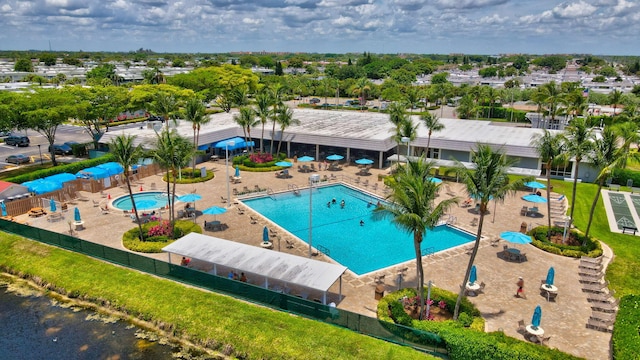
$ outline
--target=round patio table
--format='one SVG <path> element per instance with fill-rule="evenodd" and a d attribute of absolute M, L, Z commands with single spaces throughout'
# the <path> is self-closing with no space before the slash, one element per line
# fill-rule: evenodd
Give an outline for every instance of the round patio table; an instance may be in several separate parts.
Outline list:
<path fill-rule="evenodd" d="M 539 339 L 537 338 L 544 335 L 544 330 L 541 326 L 535 327 L 531 324 L 525 327 L 525 330 L 531 335 L 532 335 L 530 339 L 531 341 L 535 342 Z"/>
<path fill-rule="evenodd" d="M 477 294 L 476 293 L 480 288 L 480 284 L 477 282 L 472 283 L 468 282 L 465 286 L 466 290 L 468 290 L 469 294 L 473 296 Z"/>

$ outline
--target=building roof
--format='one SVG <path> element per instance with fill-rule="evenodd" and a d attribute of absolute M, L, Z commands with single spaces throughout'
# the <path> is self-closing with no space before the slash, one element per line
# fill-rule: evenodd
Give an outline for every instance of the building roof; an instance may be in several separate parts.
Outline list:
<path fill-rule="evenodd" d="M 347 269 L 343 266 L 315 260 L 226 240 L 197 233 L 190 233 L 162 249 L 164 251 L 232 268 L 241 271 L 259 275 L 308 288 L 325 292 L 336 282 Z"/>

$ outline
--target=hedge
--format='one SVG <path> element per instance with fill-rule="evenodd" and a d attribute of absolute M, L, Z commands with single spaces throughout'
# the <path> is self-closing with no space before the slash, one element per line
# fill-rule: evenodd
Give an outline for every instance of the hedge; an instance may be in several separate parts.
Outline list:
<path fill-rule="evenodd" d="M 619 308 L 613 330 L 612 339 L 613 359 L 640 359 L 640 295 L 635 294 L 624 296 L 620 301 Z"/>
<path fill-rule="evenodd" d="M 186 177 L 179 178 L 176 180 L 176 184 L 189 184 L 196 183 L 205 182 L 215 177 L 213 170 L 206 170 L 206 177 L 201 177 L 201 172 L 200 168 L 192 169 L 194 168 L 185 168 L 181 170 L 181 174 Z M 169 176 L 165 173 L 163 177 L 163 181 L 167 182 L 169 180 L 173 184 L 173 175 Z"/>
<path fill-rule="evenodd" d="M 640 186 L 640 172 L 634 170 L 628 169 L 614 169 L 612 176 L 612 182 L 616 184 L 620 184 L 621 185 L 626 186 L 628 180 L 632 180 L 635 186 Z"/>
<path fill-rule="evenodd" d="M 202 234 L 202 228 L 198 225 L 189 220 L 176 220 L 174 227 L 174 239 L 170 239 L 167 237 L 162 237 L 146 238 L 145 241 L 140 241 L 138 237 L 139 233 L 139 229 L 137 225 L 133 228 L 124 233 L 122 238 L 123 244 L 127 249 L 138 252 L 147 253 L 161 253 L 164 247 L 170 244 L 178 238 L 193 232 Z M 159 224 L 159 221 L 152 221 L 142 225 L 143 231 L 146 235 L 151 228 Z"/>
<path fill-rule="evenodd" d="M 570 233 L 574 235 L 580 243 L 585 245 L 579 246 L 572 246 L 552 243 L 548 241 L 547 236 L 548 230 L 548 226 L 540 226 L 531 230 L 530 234 L 533 238 L 532 245 L 547 252 L 568 257 L 579 258 L 583 256 L 593 257 L 593 258 L 601 256 L 603 251 L 600 242 L 590 237 L 586 237 L 581 233 L 572 229 Z M 562 234 L 565 229 L 558 227 L 552 227 L 551 231 L 552 235 Z"/>
<path fill-rule="evenodd" d="M 61 173 L 69 173 L 74 174 L 86 168 L 95 166 L 109 162 L 115 161 L 115 157 L 111 154 L 106 154 L 106 155 L 93 159 L 89 159 L 67 164 L 63 164 L 50 168 L 38 170 L 6 179 L 7 182 L 18 183 L 18 184 Z"/>

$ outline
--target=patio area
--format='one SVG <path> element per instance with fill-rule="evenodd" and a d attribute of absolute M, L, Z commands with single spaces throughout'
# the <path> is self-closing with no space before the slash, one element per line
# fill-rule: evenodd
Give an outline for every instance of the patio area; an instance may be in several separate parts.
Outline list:
<path fill-rule="evenodd" d="M 519 231 L 521 227 L 530 228 L 547 224 L 546 204 L 540 204 L 537 217 L 521 215 L 522 206 L 532 206 L 521 198 L 529 192 L 523 191 L 498 204 L 490 203 L 483 225 L 483 238 L 475 261 L 479 280 L 487 284 L 484 292 L 469 298 L 480 310 L 485 318 L 487 331 L 504 331 L 507 335 L 526 341 L 524 335 L 518 332 L 518 321 L 523 320 L 529 325 L 534 308 L 539 304 L 542 309 L 542 324 L 546 336 L 552 336 L 547 345 L 571 354 L 590 359 L 608 359 L 611 334 L 585 328 L 592 310 L 586 293 L 582 292 L 578 274 L 580 261 L 543 252 L 530 245 L 511 245 L 504 241 L 495 241 L 502 231 Z M 216 216 L 215 220 L 227 224 L 227 228 L 214 232 L 204 231 L 204 234 L 254 246 L 262 246 L 264 225 L 275 231 L 271 239 L 273 250 L 304 257 L 308 255 L 308 248 L 306 244 L 240 203 L 223 201 L 227 196 L 227 182 L 225 165 L 219 161 L 198 164 L 214 171 L 217 177 L 205 183 L 176 186 L 180 195 L 195 192 L 203 197 L 197 203 L 198 210 L 213 206 L 228 207 L 228 212 Z M 359 277 L 348 271 L 343 277 L 342 289 L 343 299 L 331 298 L 339 308 L 375 317 L 377 302 L 374 297 L 376 286 L 382 285 L 386 293 L 398 289 L 398 276 L 402 273 L 402 287 L 415 286 L 415 265 L 412 261 Z M 79 201 L 78 205 L 85 227 L 73 234 L 86 240 L 124 250 L 121 240 L 123 233 L 135 226 L 128 214 L 111 209 L 108 213 L 100 209 L 108 200 L 100 194 L 82 192 L 91 201 Z M 468 250 L 469 244 L 424 257 L 425 280 L 431 280 L 438 287 L 457 293 L 469 259 Z M 258 173 L 242 171 L 242 185 L 230 184 L 230 191 L 242 192 L 246 188 L 266 193 L 266 189 L 284 191 L 307 186 L 310 174 L 291 170 L 288 178 L 277 178 L 272 172 Z M 378 175 L 387 173 L 388 169 L 369 169 L 371 176 L 367 176 L 367 182 L 357 180 L 361 169 L 356 166 L 343 166 L 341 171 L 318 170 L 317 164 L 316 173 L 332 182 L 345 182 L 384 198 L 384 184 L 378 180 Z M 452 208 L 445 221 L 473 233 L 477 232 L 478 216 L 474 206 Z M 47 221 L 47 217 L 30 218 L 25 214 L 18 218 L 32 225 L 53 231 L 68 233 L 75 213 L 70 209 L 61 221 Z M 555 268 L 555 284 L 558 289 L 557 301 L 547 301 L 546 295 L 540 292 L 540 280 L 544 279 L 550 266 Z M 438 199 L 458 196 L 461 204 L 467 197 L 461 184 L 444 182 Z M 505 244 L 526 254 L 526 261 L 508 261 L 499 257 Z M 148 190 L 152 183 L 164 190 L 162 178 L 158 175 L 142 179 L 143 185 L 136 185 L 136 189 Z M 524 277 L 526 298 L 515 298 L 518 276 Z M 215 219 L 207 215 L 200 215 L 195 220 L 201 225 Z M 113 198 L 125 193 L 117 187 L 105 192 Z M 169 258 L 165 253 L 148 255 L 165 261 Z M 321 254 L 314 259 L 330 261 L 325 255 Z M 338 288 L 331 288 L 330 293 L 337 294 Z M 176 211 L 182 207 L 183 203 L 176 203 Z M 167 218 L 166 213 L 161 213 L 160 217 Z"/>

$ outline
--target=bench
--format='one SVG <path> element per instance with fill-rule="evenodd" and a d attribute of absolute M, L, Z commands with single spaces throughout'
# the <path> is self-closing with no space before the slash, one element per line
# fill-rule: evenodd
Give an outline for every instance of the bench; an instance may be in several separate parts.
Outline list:
<path fill-rule="evenodd" d="M 609 184 L 609 189 L 612 190 L 619 191 L 620 189 L 620 185 L 618 184 Z"/>
<path fill-rule="evenodd" d="M 622 229 L 622 233 L 625 234 L 627 230 L 632 231 L 633 231 L 633 235 L 636 235 L 637 229 L 638 231 L 637 227 L 633 226 L 623 226 Z"/>

